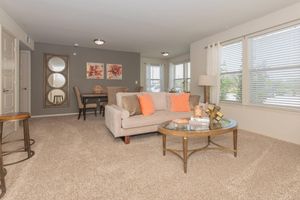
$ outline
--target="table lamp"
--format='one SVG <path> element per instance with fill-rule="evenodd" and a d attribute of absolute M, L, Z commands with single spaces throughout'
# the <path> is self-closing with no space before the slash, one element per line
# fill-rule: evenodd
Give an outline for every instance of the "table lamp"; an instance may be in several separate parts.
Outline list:
<path fill-rule="evenodd" d="M 216 76 L 208 75 L 200 75 L 198 81 L 198 85 L 200 86 L 204 86 L 204 97 L 205 103 L 209 103 L 210 101 L 210 86 L 215 86 L 216 84 Z"/>

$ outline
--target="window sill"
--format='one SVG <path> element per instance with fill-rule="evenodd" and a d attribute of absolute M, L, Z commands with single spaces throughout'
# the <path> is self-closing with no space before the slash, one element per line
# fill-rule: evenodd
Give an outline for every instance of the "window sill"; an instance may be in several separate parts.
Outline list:
<path fill-rule="evenodd" d="M 221 101 L 220 104 L 222 108 L 222 105 L 229 105 L 245 107 L 250 108 L 260 109 L 268 111 L 277 111 L 288 112 L 292 112 L 298 114 L 300 114 L 300 109 L 284 107 L 272 106 L 265 105 L 249 104 L 243 104 L 239 102 L 233 102 Z"/>
<path fill-rule="evenodd" d="M 242 102 L 234 101 L 220 101 L 220 104 L 224 104 L 233 105 L 243 105 Z"/>

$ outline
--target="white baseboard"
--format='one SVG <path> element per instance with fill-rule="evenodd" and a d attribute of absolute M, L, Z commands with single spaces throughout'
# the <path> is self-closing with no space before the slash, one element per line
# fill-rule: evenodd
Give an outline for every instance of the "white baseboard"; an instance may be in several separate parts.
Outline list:
<path fill-rule="evenodd" d="M 51 117 L 66 116 L 74 115 L 78 115 L 78 113 L 65 113 L 61 114 L 55 114 L 41 115 L 35 115 L 31 117 L 33 118 L 40 118 Z"/>
<path fill-rule="evenodd" d="M 38 115 L 30 116 L 33 118 L 39 118 L 54 117 L 65 116 L 78 115 L 78 113 L 64 113 L 62 114 L 54 114 L 42 115 Z M 95 113 L 92 111 L 88 111 L 88 112 L 85 113 L 87 114 Z M 83 114 L 82 112 L 82 116 L 83 118 Z"/>

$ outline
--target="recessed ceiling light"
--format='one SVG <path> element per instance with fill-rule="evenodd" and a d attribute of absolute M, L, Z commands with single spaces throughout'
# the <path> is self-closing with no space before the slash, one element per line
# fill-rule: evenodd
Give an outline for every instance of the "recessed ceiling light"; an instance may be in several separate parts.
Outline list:
<path fill-rule="evenodd" d="M 102 45 L 106 42 L 104 40 L 100 39 L 94 39 L 94 43 L 97 45 Z"/>
<path fill-rule="evenodd" d="M 167 56 L 170 54 L 167 52 L 161 52 L 162 55 L 166 57 Z"/>
<path fill-rule="evenodd" d="M 78 47 L 80 45 L 78 43 L 74 43 L 74 47 Z"/>

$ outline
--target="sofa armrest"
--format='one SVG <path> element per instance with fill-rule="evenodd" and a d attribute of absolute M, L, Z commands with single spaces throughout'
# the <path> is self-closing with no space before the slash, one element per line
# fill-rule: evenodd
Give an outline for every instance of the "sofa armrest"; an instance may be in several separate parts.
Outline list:
<path fill-rule="evenodd" d="M 113 133 L 114 137 L 118 137 L 121 136 L 122 120 L 129 117 L 129 112 L 126 110 L 122 109 L 122 108 L 115 105 L 108 105 L 106 106 L 105 107 L 105 124 L 108 129 Z"/>

